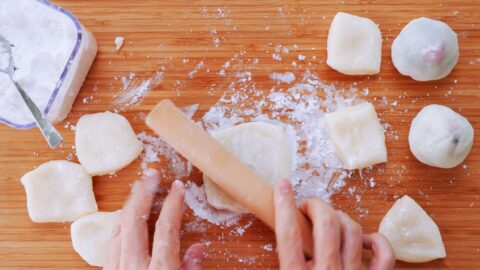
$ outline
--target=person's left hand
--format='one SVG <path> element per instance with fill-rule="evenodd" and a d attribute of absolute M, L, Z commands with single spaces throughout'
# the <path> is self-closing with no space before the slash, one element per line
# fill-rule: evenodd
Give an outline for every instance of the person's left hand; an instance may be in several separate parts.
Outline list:
<path fill-rule="evenodd" d="M 205 245 L 201 244 L 194 244 L 187 250 L 182 263 L 180 261 L 180 230 L 182 217 L 184 209 L 184 184 L 178 180 L 174 181 L 171 189 L 164 203 L 156 224 L 151 257 L 149 252 L 148 231 L 147 220 L 148 220 L 153 199 L 159 184 L 159 173 L 154 170 L 147 170 L 143 175 L 141 180 L 134 182 L 130 197 L 126 202 L 122 210 L 119 223 L 113 232 L 104 269 L 111 270 L 152 270 L 165 269 L 172 270 L 182 269 L 197 270 L 202 269 Z"/>

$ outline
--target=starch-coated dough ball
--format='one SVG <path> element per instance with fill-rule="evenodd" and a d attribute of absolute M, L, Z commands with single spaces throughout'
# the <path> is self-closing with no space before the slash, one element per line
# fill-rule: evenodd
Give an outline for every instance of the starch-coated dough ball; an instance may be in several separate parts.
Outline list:
<path fill-rule="evenodd" d="M 210 134 L 236 157 L 252 169 L 264 180 L 272 187 L 279 181 L 283 179 L 290 179 L 293 165 L 294 152 L 292 140 L 284 129 L 284 127 L 264 122 L 250 122 L 213 132 Z M 203 176 L 208 203 L 218 209 L 247 213 L 247 209 L 236 201 L 229 195 L 221 189 L 205 175 Z"/>
<path fill-rule="evenodd" d="M 392 246 L 396 259 L 407 262 L 418 263 L 430 261 L 438 258 L 442 258 L 446 257 L 446 252 L 438 226 L 418 204 L 409 196 L 405 195 L 394 204 L 384 217 L 379 227 L 379 232 L 386 237 Z"/>
<path fill-rule="evenodd" d="M 445 23 L 440 21 L 422 17 L 413 20 L 405 26 L 393 43 L 391 48 L 392 60 L 394 65 L 399 72 L 403 75 L 409 76 L 415 80 L 420 81 L 426 81 L 442 79 L 448 75 L 454 67 L 457 62 L 459 55 L 459 51 L 457 37 L 456 33 Z"/>
<path fill-rule="evenodd" d="M 140 155 L 143 148 L 142 144 L 137 138 L 130 124 L 126 118 L 118 114 L 106 112 L 101 113 L 87 114 L 82 116 L 77 123 L 75 140 L 77 155 L 80 162 L 91 176 L 113 173 L 127 166 Z"/>
<path fill-rule="evenodd" d="M 66 222 L 73 221 L 83 215 L 98 211 L 96 201 L 94 196 L 91 177 L 81 165 L 67 161 L 61 160 L 55 160 L 44 163 L 34 170 L 27 173 L 20 179 L 25 188 L 27 199 L 27 206 L 29 215 L 32 221 L 41 223 L 48 222 Z"/>
<path fill-rule="evenodd" d="M 344 74 L 351 75 L 366 75 L 379 73 L 380 69 L 382 45 L 382 37 L 378 26 L 370 19 L 353 15 L 346 13 L 338 12 L 332 22 L 329 31 L 327 45 L 327 64 L 332 68 Z"/>
<path fill-rule="evenodd" d="M 409 139 L 410 150 L 418 160 L 428 165 L 441 168 L 452 168 L 463 162 L 472 148 L 474 132 L 473 128 L 466 118 L 445 106 L 433 104 L 424 107 L 413 120 L 410 128 Z"/>
<path fill-rule="evenodd" d="M 376 111 L 372 104 L 366 102 L 361 104 L 344 108 L 331 113 L 325 114 L 325 119 L 327 131 L 335 149 L 336 154 L 341 160 L 345 169 L 349 170 L 366 168 L 376 164 L 386 162 L 387 160 L 387 152 L 385 142 L 384 130 L 377 117 Z"/>
<path fill-rule="evenodd" d="M 120 214 L 120 210 L 113 212 L 98 212 L 84 216 L 75 221 L 71 226 L 71 239 L 74 250 L 90 265 L 99 267 L 103 267 L 106 260 L 110 240 L 114 229 L 118 223 Z"/>

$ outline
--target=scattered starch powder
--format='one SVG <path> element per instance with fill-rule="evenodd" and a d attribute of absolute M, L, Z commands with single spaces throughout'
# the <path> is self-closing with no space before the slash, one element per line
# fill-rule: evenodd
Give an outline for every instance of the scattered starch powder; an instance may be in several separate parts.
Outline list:
<path fill-rule="evenodd" d="M 270 78 L 278 83 L 285 83 L 289 84 L 293 81 L 295 80 L 295 75 L 291 72 L 286 72 L 284 73 L 272 73 L 270 76 Z"/>
<path fill-rule="evenodd" d="M 124 41 L 124 37 L 122 36 L 117 36 L 114 41 L 115 45 L 115 50 L 118 51 L 120 50 L 123 45 Z"/>
<path fill-rule="evenodd" d="M 6 71 L 9 66 L 10 56 L 10 55 L 8 52 L 8 44 L 0 44 L 0 71 Z"/>
<path fill-rule="evenodd" d="M 114 111 L 119 112 L 123 111 L 131 107 L 139 104 L 150 90 L 154 87 L 160 84 L 164 75 L 165 69 L 163 66 L 160 70 L 155 72 L 153 76 L 148 79 L 143 80 L 139 84 L 135 73 L 131 72 L 128 76 L 122 75 L 121 80 L 123 86 L 121 91 L 119 94 L 115 95 L 112 104 L 117 107 Z"/>
<path fill-rule="evenodd" d="M 12 54 L 16 70 L 13 75 L 13 79 L 21 85 L 42 112 L 45 109 L 76 43 L 77 37 L 76 27 L 68 17 L 37 1 L 18 0 L 20 1 L 0 1 L 0 34 L 12 44 Z M 0 73 L 0 117 L 18 124 L 26 124 L 33 121 L 30 111 L 24 104 L 21 97 L 7 75 Z M 0 61 L 0 66 L 5 65 L 4 55 Z"/>
<path fill-rule="evenodd" d="M 204 64 L 204 61 L 203 60 L 199 62 L 192 71 L 189 72 L 188 75 L 190 79 L 193 79 L 195 74 L 201 69 Z"/>
<path fill-rule="evenodd" d="M 245 71 L 237 73 L 227 90 L 217 103 L 203 116 L 202 125 L 209 131 L 219 129 L 254 120 L 268 120 L 280 121 L 293 127 L 293 132 L 292 136 L 299 148 L 295 158 L 296 162 L 292 177 L 299 201 L 306 198 L 315 197 L 328 201 L 333 193 L 345 185 L 345 180 L 351 173 L 342 169 L 342 164 L 335 154 L 325 127 L 324 118 L 325 111 L 331 111 L 353 104 L 357 96 L 337 88 L 333 85 L 324 83 L 312 72 L 306 71 L 298 82 L 286 90 L 277 86 L 268 91 L 257 88 L 251 72 Z"/>

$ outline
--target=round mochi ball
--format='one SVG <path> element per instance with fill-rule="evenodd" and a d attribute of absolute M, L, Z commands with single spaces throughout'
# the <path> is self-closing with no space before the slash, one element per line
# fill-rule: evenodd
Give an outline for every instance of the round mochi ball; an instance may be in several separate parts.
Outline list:
<path fill-rule="evenodd" d="M 463 162 L 469 153 L 472 147 L 474 134 L 474 130 L 466 118 L 445 106 L 432 104 L 424 107 L 417 115 L 412 122 L 409 134 L 409 141 L 410 149 L 415 157 L 420 161 L 428 165 L 441 168 L 452 168 Z"/>
<path fill-rule="evenodd" d="M 128 165 L 139 156 L 143 148 L 142 144 L 137 138 L 130 124 L 126 118 L 118 114 L 107 112 L 83 115 L 78 122 L 76 128 L 75 144 L 78 158 L 89 174 L 93 176 L 114 173 Z"/>
<path fill-rule="evenodd" d="M 456 33 L 445 23 L 440 21 L 422 17 L 413 20 L 406 25 L 394 41 L 391 48 L 392 61 L 397 70 L 403 75 L 409 76 L 415 80 L 420 81 L 428 81 L 441 79 L 447 76 L 454 67 L 458 60 L 459 54 L 458 42 Z"/>

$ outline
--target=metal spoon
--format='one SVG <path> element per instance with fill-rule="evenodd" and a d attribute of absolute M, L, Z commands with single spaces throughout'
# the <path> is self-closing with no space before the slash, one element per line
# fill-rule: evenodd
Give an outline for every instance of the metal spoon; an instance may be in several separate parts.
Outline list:
<path fill-rule="evenodd" d="M 0 63 L 0 72 L 7 74 L 16 87 L 33 116 L 35 121 L 41 132 L 51 148 L 54 149 L 64 140 L 61 135 L 48 120 L 45 119 L 42 113 L 36 105 L 28 95 L 18 83 L 13 79 L 14 69 L 14 65 L 10 42 L 0 34 L 0 60 L 7 60 L 8 65 Z"/>

